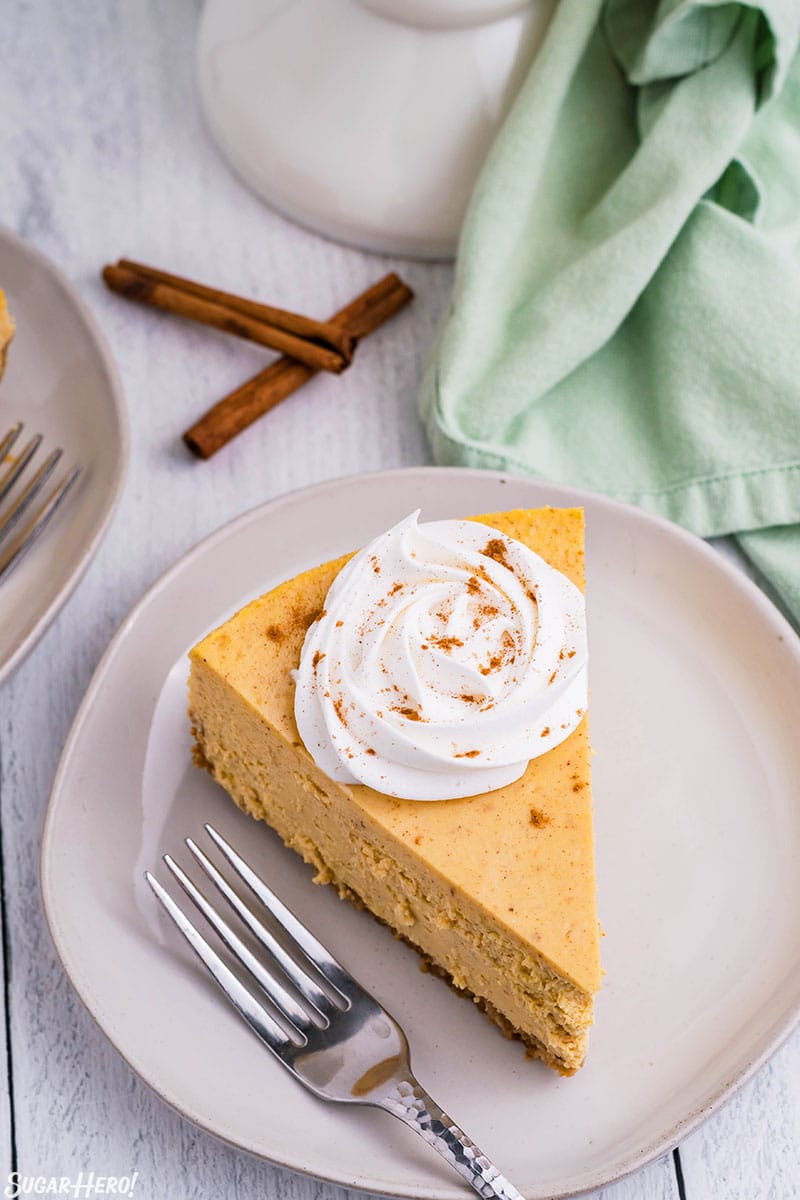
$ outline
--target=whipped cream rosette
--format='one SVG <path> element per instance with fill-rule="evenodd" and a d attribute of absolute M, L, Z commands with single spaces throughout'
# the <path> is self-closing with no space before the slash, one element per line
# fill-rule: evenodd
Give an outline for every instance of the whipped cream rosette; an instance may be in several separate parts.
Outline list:
<path fill-rule="evenodd" d="M 450 520 L 419 524 L 416 511 L 367 545 L 345 565 L 328 592 L 322 616 L 308 629 L 296 678 L 295 716 L 302 740 L 319 767 L 336 782 L 366 785 L 394 797 L 430 801 L 481 794 L 511 783 L 522 775 L 529 761 L 562 742 L 579 723 L 587 706 L 587 654 L 584 601 L 580 589 L 521 543 L 476 521 Z"/>

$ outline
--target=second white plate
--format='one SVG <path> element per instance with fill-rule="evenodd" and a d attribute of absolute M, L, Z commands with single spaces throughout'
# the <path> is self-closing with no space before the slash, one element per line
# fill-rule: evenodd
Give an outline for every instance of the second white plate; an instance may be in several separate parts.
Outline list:
<path fill-rule="evenodd" d="M 800 749 L 794 725 L 800 677 L 800 642 L 757 588 L 704 544 L 663 521 L 600 498 L 536 482 L 471 471 L 419 469 L 333 481 L 250 512 L 201 544 L 164 576 L 127 619 L 100 666 L 74 725 L 54 786 L 43 840 L 42 881 L 48 921 L 65 969 L 97 1022 L 137 1072 L 174 1107 L 214 1134 L 267 1159 L 342 1184 L 399 1196 L 451 1200 L 464 1194 L 459 1182 L 422 1142 L 382 1113 L 325 1105 L 309 1095 L 272 1060 L 161 925 L 140 874 L 210 817 L 405 1028 L 422 1082 L 531 1200 L 597 1188 L 665 1151 L 718 1104 L 774 1049 L 796 1019 L 800 997 Z M 597 851 L 605 978 L 587 1065 L 575 1078 L 561 1079 L 505 1041 L 476 1009 L 419 969 L 416 956 L 370 919 L 310 882 L 311 872 L 270 833 L 239 813 L 219 788 L 191 764 L 183 687 L 185 650 L 228 611 L 286 576 L 361 544 L 418 505 L 427 519 L 544 504 L 583 504 L 586 508 Z"/>
<path fill-rule="evenodd" d="M 28 470 L 30 476 L 49 451 L 62 446 L 64 455 L 54 477 L 53 487 L 76 464 L 83 473 L 51 525 L 0 587 L 0 684 L 21 663 L 73 590 L 101 542 L 121 492 L 127 460 L 127 419 L 119 378 L 105 340 L 80 296 L 58 269 L 36 249 L 6 229 L 0 228 L 0 282 L 17 325 L 0 391 L 0 438 L 19 420 L 26 426 L 17 450 L 36 432 L 45 440 Z"/>

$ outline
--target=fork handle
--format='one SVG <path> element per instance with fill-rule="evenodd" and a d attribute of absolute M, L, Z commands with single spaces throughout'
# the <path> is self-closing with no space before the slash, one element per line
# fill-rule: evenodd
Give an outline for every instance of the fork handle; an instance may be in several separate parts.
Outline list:
<path fill-rule="evenodd" d="M 524 1200 L 521 1194 L 499 1171 L 490 1160 L 431 1097 L 410 1074 L 394 1085 L 389 1093 L 377 1101 L 383 1109 L 402 1120 L 413 1129 L 447 1161 L 473 1188 L 485 1200 Z"/>

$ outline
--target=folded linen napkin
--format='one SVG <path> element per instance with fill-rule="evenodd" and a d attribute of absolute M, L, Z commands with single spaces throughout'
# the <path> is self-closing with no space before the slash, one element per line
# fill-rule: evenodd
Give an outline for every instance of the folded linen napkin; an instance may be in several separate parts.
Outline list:
<path fill-rule="evenodd" d="M 704 536 L 733 534 L 800 622 L 800 247 L 800 3 L 774 0 L 751 5 L 695 0 L 560 0 L 546 38 L 479 179 L 461 236 L 453 299 L 423 383 L 421 404 L 437 462 L 520 471 L 593 489 L 656 511 Z"/>

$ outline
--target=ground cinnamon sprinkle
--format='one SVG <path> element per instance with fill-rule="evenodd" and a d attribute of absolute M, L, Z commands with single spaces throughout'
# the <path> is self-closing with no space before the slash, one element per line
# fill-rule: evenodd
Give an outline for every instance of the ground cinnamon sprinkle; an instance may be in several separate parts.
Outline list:
<path fill-rule="evenodd" d="M 312 624 L 326 615 L 326 609 L 317 612 L 311 611 L 298 605 L 292 611 L 289 617 L 285 631 L 281 633 L 281 637 L 287 636 L 291 637 L 301 633 L 305 633 Z"/>
<path fill-rule="evenodd" d="M 371 747 L 366 749 L 366 753 L 371 756 L 375 756 L 377 752 L 376 751 L 375 749 Z"/>
<path fill-rule="evenodd" d="M 333 708 L 338 718 L 343 726 L 347 727 L 347 723 L 344 714 L 344 703 L 342 697 L 337 697 L 333 702 Z"/>
<path fill-rule="evenodd" d="M 493 559 L 502 565 L 507 566 L 507 554 L 508 552 L 506 544 L 499 538 L 490 539 L 486 546 L 481 552 L 485 556 Z"/>
<path fill-rule="evenodd" d="M 396 712 L 410 720 L 418 721 L 422 720 L 421 714 L 416 710 L 410 707 L 393 706 L 391 710 Z"/>
<path fill-rule="evenodd" d="M 462 647 L 464 644 L 463 640 L 453 636 L 442 636 L 438 637 L 434 636 L 429 640 L 440 649 L 449 653 L 454 647 Z"/>
<path fill-rule="evenodd" d="M 312 667 L 316 670 L 321 659 L 325 657 L 325 653 L 318 650 L 316 650 L 313 657 L 312 662 Z"/>
<path fill-rule="evenodd" d="M 467 580 L 467 591 L 472 594 L 477 594 L 481 592 L 481 586 L 477 577 L 473 575 Z"/>
<path fill-rule="evenodd" d="M 480 750 L 474 749 L 469 751 L 460 753 L 454 755 L 455 758 L 474 758 L 480 754 Z"/>
<path fill-rule="evenodd" d="M 388 594 L 390 597 L 393 596 L 400 590 L 404 587 L 403 583 L 398 581 L 394 584 L 392 588 Z"/>
<path fill-rule="evenodd" d="M 545 737 L 549 736 L 550 732 L 550 727 L 548 726 L 543 729 L 540 735 L 540 737 Z"/>
<path fill-rule="evenodd" d="M 486 675 L 499 669 L 505 661 L 514 662 L 516 657 L 514 652 L 516 648 L 513 636 L 506 630 L 503 635 L 502 640 L 502 649 L 500 653 L 492 656 L 487 665 L 479 668 L 481 674 Z"/>
<path fill-rule="evenodd" d="M 548 685 L 552 684 L 556 678 L 557 674 L 557 671 L 554 671 L 550 677 L 548 681 Z"/>
<path fill-rule="evenodd" d="M 540 811 L 534 808 L 530 809 L 530 823 L 537 828 L 542 828 L 550 823 L 550 818 Z"/>
<path fill-rule="evenodd" d="M 273 641 L 278 642 L 283 639 L 283 632 L 278 625 L 271 625 L 266 628 L 265 633 L 267 638 Z"/>
<path fill-rule="evenodd" d="M 473 621 L 473 628 L 478 629 L 484 621 L 498 614 L 499 610 L 496 605 L 484 604 L 479 607 Z"/>
<path fill-rule="evenodd" d="M 335 627 L 340 628 L 338 627 L 342 627 L 344 622 L 341 620 L 337 620 L 335 624 Z"/>

